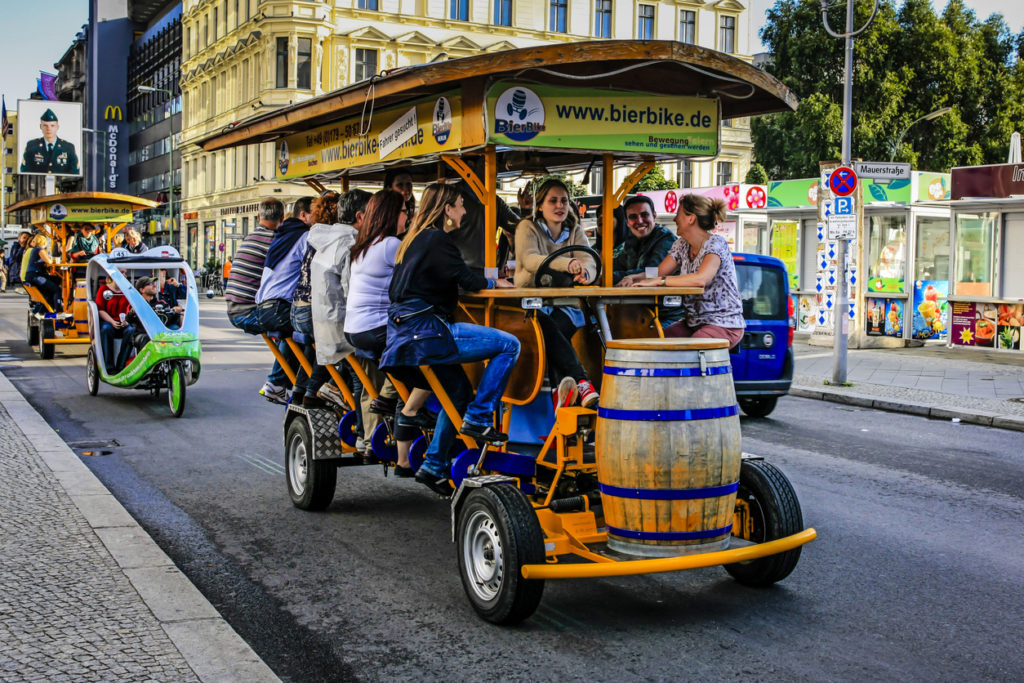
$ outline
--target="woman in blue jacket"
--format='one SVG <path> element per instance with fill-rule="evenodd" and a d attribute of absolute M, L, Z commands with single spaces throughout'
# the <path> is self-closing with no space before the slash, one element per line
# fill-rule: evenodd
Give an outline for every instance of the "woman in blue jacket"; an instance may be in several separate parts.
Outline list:
<path fill-rule="evenodd" d="M 446 389 L 455 407 L 464 414 L 461 433 L 487 442 L 501 442 L 508 439 L 492 425 L 494 417 L 521 346 L 514 336 L 496 329 L 465 323 L 453 323 L 459 288 L 468 291 L 513 286 L 508 281 L 487 279 L 469 269 L 449 233 L 459 228 L 465 210 L 461 193 L 453 187 L 439 182 L 426 187 L 419 208 L 395 256 L 395 269 L 389 290 L 390 306 L 386 348 L 379 364 L 384 368 L 431 365 Z M 448 477 L 452 450 L 456 436 L 454 426 L 442 410 L 423 463 L 415 478 L 443 496 L 451 493 Z M 472 387 L 460 364 L 488 360 L 474 398 Z"/>

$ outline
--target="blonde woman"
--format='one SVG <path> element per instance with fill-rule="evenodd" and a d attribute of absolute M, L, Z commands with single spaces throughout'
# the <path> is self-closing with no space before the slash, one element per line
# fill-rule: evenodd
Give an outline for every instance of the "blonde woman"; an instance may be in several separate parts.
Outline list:
<path fill-rule="evenodd" d="M 395 266 L 389 291 L 390 306 L 388 314 L 387 345 L 380 362 L 381 368 L 432 366 L 457 409 L 464 413 L 462 433 L 487 442 L 502 442 L 508 438 L 493 426 L 494 417 L 521 346 L 514 336 L 496 329 L 454 321 L 459 288 L 468 291 L 512 286 L 504 281 L 487 279 L 469 269 L 448 233 L 459 228 L 465 212 L 461 192 L 440 182 L 427 187 L 420 201 L 420 206 L 395 255 Z M 449 466 L 456 435 L 454 426 L 442 410 L 423 464 L 416 473 L 416 480 L 442 495 L 450 495 Z M 488 360 L 474 398 L 472 387 L 460 364 Z"/>
<path fill-rule="evenodd" d="M 129 229 L 125 233 L 124 237 L 125 247 L 130 253 L 137 254 L 147 251 L 147 248 L 142 239 L 140 233 L 133 229 Z"/>
<path fill-rule="evenodd" d="M 32 237 L 26 250 L 28 260 L 24 278 L 25 282 L 38 288 L 54 311 L 58 311 L 61 307 L 61 279 L 54 275 L 50 275 L 48 269 L 53 266 L 55 262 L 49 251 L 47 237 L 40 233 Z"/>
<path fill-rule="evenodd" d="M 713 199 L 689 193 L 682 198 L 675 219 L 679 238 L 659 266 L 659 277 L 635 281 L 632 286 L 704 287 L 705 292 L 700 296 L 683 297 L 684 319 L 666 328 L 666 337 L 697 337 L 726 339 L 732 348 L 742 339 L 745 324 L 733 258 L 725 239 L 713 233 L 715 225 L 726 218 L 726 204 L 720 199 Z"/>

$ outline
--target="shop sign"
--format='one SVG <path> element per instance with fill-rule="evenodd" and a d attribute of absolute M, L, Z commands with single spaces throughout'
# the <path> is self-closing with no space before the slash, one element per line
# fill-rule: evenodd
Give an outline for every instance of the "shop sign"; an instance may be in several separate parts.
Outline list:
<path fill-rule="evenodd" d="M 132 221 L 133 215 L 130 205 L 119 203 L 106 203 L 100 202 L 85 204 L 66 204 L 57 202 L 32 210 L 33 216 L 33 223 L 49 221 L 72 222 L 110 222 L 119 223 Z"/>
<path fill-rule="evenodd" d="M 493 144 L 562 149 L 713 156 L 718 154 L 720 127 L 719 100 L 712 98 L 664 96 L 633 92 L 620 92 L 588 88 L 500 82 L 490 88 L 487 98 L 488 138 Z"/>
<path fill-rule="evenodd" d="M 887 162 L 878 162 L 861 161 L 853 163 L 853 167 L 857 176 L 863 179 L 869 179 L 889 181 L 894 180 L 910 180 L 911 176 L 911 163 Z"/>
<path fill-rule="evenodd" d="M 427 154 L 456 151 L 461 145 L 461 97 L 453 92 L 442 96 L 429 98 L 374 112 L 372 118 L 354 117 L 285 137 L 277 142 L 276 179 L 294 178 Z"/>
<path fill-rule="evenodd" d="M 1024 164 L 1001 164 L 997 165 L 953 168 L 951 172 L 951 197 L 955 200 L 972 197 L 985 198 L 1008 198 L 1012 195 L 1024 195 Z"/>

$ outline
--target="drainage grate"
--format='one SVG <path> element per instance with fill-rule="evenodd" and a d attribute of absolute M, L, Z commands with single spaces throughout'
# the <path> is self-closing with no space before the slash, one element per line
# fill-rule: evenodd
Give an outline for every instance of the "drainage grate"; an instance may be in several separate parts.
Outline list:
<path fill-rule="evenodd" d="M 82 456 L 93 457 L 110 455 L 114 453 L 112 449 L 121 445 L 118 441 L 112 439 L 110 440 L 83 440 L 68 442 L 68 445 L 78 454 Z"/>

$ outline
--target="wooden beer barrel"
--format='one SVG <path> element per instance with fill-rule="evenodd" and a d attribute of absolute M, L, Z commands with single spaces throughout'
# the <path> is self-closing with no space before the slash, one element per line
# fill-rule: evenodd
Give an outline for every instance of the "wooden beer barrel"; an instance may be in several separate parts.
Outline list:
<path fill-rule="evenodd" d="M 73 315 L 74 326 L 78 336 L 87 338 L 89 334 L 87 294 L 86 285 L 84 279 L 77 282 L 75 286 L 71 311 Z"/>
<path fill-rule="evenodd" d="M 671 556 L 724 549 L 729 543 L 741 462 L 741 440 L 739 420 L 727 341 L 714 339 L 637 339 L 610 341 L 607 346 L 596 434 L 598 474 L 609 548 L 625 553 L 649 556 Z"/>

